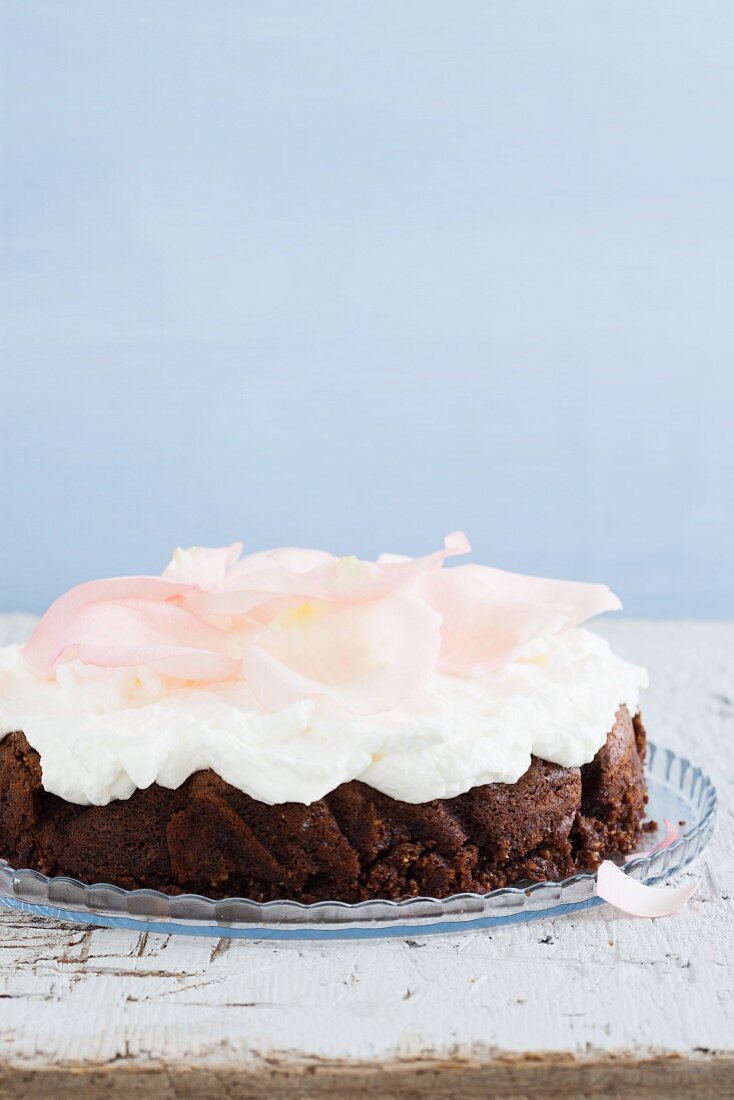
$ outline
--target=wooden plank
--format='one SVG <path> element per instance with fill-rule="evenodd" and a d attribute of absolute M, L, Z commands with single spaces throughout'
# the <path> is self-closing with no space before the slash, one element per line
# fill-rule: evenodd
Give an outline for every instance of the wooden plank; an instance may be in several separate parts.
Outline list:
<path fill-rule="evenodd" d="M 628 1097 L 632 1100 L 669 1100 L 676 1097 L 705 1097 L 709 1100 L 730 1100 L 734 1092 L 734 1063 L 730 1058 L 704 1057 L 692 1060 L 669 1056 L 638 1060 L 634 1056 L 587 1060 L 539 1054 L 516 1057 L 409 1059 L 386 1064 L 343 1062 L 321 1064 L 276 1063 L 255 1071 L 201 1067 L 176 1068 L 163 1064 L 144 1067 L 109 1066 L 102 1070 L 78 1065 L 31 1071 L 0 1066 L 0 1097 L 11 1096 L 26 1100 L 52 1100 L 72 1092 L 82 1100 L 103 1096 L 109 1100 L 132 1100 L 153 1097 L 157 1100 L 209 1100 L 219 1096 L 232 1100 L 351 1100 L 360 1094 L 387 1100 L 488 1100 L 588 1100 L 595 1097 Z"/>

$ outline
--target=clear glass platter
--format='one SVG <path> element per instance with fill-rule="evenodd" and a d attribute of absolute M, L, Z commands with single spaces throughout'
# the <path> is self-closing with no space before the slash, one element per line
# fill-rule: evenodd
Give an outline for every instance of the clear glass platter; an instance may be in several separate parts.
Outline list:
<path fill-rule="evenodd" d="M 422 897 L 400 901 L 376 900 L 354 904 L 327 901 L 309 905 L 286 900 L 263 903 L 238 898 L 214 900 L 194 895 L 171 897 L 154 890 L 125 890 L 110 884 L 86 885 L 67 877 L 50 878 L 32 870 L 15 870 L 0 859 L 0 906 L 72 922 L 152 932 L 259 939 L 314 939 L 396 937 L 455 932 L 553 917 L 604 903 L 596 894 L 596 875 L 592 872 L 581 873 L 559 882 L 539 882 L 493 890 L 486 894 L 458 894 L 442 900 Z M 669 750 L 649 744 L 647 769 L 649 789 L 648 817 L 661 824 L 664 818 L 681 825 L 681 836 L 666 847 L 619 861 L 629 875 L 647 884 L 662 880 L 689 864 L 705 847 L 713 829 L 717 794 L 709 778 L 697 767 Z M 655 834 L 647 834 L 643 845 L 652 848 L 656 841 Z"/>

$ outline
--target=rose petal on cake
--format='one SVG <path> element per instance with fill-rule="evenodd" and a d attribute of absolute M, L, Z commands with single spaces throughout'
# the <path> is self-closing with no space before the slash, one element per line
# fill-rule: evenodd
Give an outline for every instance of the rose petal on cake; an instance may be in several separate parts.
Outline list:
<path fill-rule="evenodd" d="M 424 561 L 428 558 L 444 560 L 447 556 L 462 555 L 471 552 L 471 545 L 467 536 L 463 531 L 455 531 L 444 537 L 444 550 L 416 559 L 406 555 L 391 553 L 382 553 L 377 559 L 377 564 L 384 564 L 407 563 L 415 561 Z"/>
<path fill-rule="evenodd" d="M 654 918 L 673 915 L 680 911 L 698 888 L 699 880 L 684 886 L 668 888 L 647 886 L 632 878 L 610 860 L 604 860 L 597 871 L 597 893 L 599 897 L 631 916 L 647 918 Z"/>
<path fill-rule="evenodd" d="M 406 696 L 418 691 L 432 672 L 440 644 L 438 616 L 418 601 L 401 596 L 362 605 L 340 605 L 321 602 L 306 603 L 280 615 L 257 633 L 253 642 L 243 652 L 243 672 L 253 692 L 265 709 L 276 711 L 308 697 L 325 696 L 351 714 L 373 714 L 388 710 Z"/>
<path fill-rule="evenodd" d="M 153 665 L 165 675 L 188 680 L 225 679 L 240 668 L 240 659 L 232 637 L 170 603 L 155 603 L 144 600 L 110 600 L 86 604 L 74 617 L 62 646 L 54 656 L 53 663 L 76 656 L 82 663 L 100 667 L 134 667 L 140 665 Z"/>
<path fill-rule="evenodd" d="M 284 591 L 287 587 L 280 572 L 271 568 L 256 572 L 257 581 L 241 577 L 237 588 L 223 587 L 211 592 L 193 591 L 182 598 L 182 605 L 193 614 L 220 619 L 229 619 L 248 615 L 259 607 L 265 607 L 277 601 L 282 609 L 283 600 L 293 607 L 305 602 L 305 597 L 297 591 L 298 585 L 291 585 L 293 592 Z"/>
<path fill-rule="evenodd" d="M 187 583 L 206 591 L 216 588 L 224 582 L 227 573 L 240 557 L 242 550 L 242 542 L 236 542 L 225 547 L 213 548 L 196 546 L 186 549 L 180 547 L 175 550 L 170 561 L 163 572 L 163 576 Z"/>
<path fill-rule="evenodd" d="M 123 647 L 83 645 L 75 648 L 76 657 L 84 664 L 95 667 L 108 668 L 151 666 L 163 676 L 184 681 L 206 682 L 226 680 L 235 675 L 240 664 L 239 660 L 214 653 L 190 648 L 182 649 L 172 646 L 148 646 L 137 650 Z"/>
<path fill-rule="evenodd" d="M 444 548 L 417 559 L 383 555 L 377 562 L 367 561 L 351 556 L 338 558 L 330 556 L 309 569 L 299 569 L 295 574 L 286 555 L 305 554 L 313 555 L 318 552 L 275 551 L 272 555 L 291 577 L 277 576 L 263 569 L 252 583 L 262 591 L 275 594 L 300 595 L 305 599 L 316 599 L 331 602 L 357 603 L 375 600 L 408 587 L 411 582 L 440 567 L 448 557 L 469 552 L 470 545 L 464 532 L 454 532 L 444 538 Z"/>
<path fill-rule="evenodd" d="M 398 586 L 415 581 L 422 582 L 425 578 L 440 570 L 446 560 L 451 557 L 465 555 L 471 551 L 471 544 L 463 531 L 455 531 L 444 537 L 444 548 L 419 558 L 413 558 L 392 554 L 383 554 L 378 558 L 377 565 L 382 568 L 384 577 L 394 586 Z"/>
<path fill-rule="evenodd" d="M 622 607 L 618 598 L 604 585 L 558 581 L 535 578 L 477 565 L 464 565 L 434 573 L 427 581 L 427 600 L 443 616 L 442 647 L 439 662 L 439 671 L 462 675 L 478 667 L 490 668 L 510 659 L 528 642 L 578 625 L 596 614 Z"/>
<path fill-rule="evenodd" d="M 190 584 L 164 577 L 132 576 L 93 581 L 76 586 L 57 599 L 41 618 L 31 638 L 24 648 L 24 658 L 31 670 L 40 677 L 51 677 L 53 660 L 70 642 L 66 640 L 69 629 L 75 617 L 83 606 L 94 602 L 121 599 L 136 599 L 162 602 L 176 598 L 192 590 Z"/>
<path fill-rule="evenodd" d="M 361 560 L 353 556 L 346 556 L 319 566 L 304 577 L 303 594 L 310 599 L 317 599 L 333 603 L 358 604 L 383 598 L 404 584 L 404 578 L 395 573 L 390 573 L 387 568 L 375 562 Z"/>
<path fill-rule="evenodd" d="M 425 576 L 439 569 L 447 557 L 468 552 L 470 548 L 467 538 L 462 532 L 454 532 L 445 538 L 443 549 L 418 559 L 384 560 L 377 562 L 364 561 L 352 556 L 338 558 L 315 551 L 280 550 L 245 558 L 237 564 L 217 591 L 206 593 L 193 593 L 184 599 L 184 606 L 197 614 L 218 617 L 229 617 L 248 614 L 260 605 L 278 598 L 288 598 L 296 602 L 319 601 L 343 604 L 357 604 L 381 599 L 395 592 L 410 588 Z"/>
<path fill-rule="evenodd" d="M 305 548 L 285 547 L 265 552 L 253 554 L 243 559 L 238 568 L 242 573 L 273 567 L 273 565 L 280 566 L 291 572 L 299 574 L 308 572 L 317 566 L 336 559 L 335 556 L 329 552 Z"/>

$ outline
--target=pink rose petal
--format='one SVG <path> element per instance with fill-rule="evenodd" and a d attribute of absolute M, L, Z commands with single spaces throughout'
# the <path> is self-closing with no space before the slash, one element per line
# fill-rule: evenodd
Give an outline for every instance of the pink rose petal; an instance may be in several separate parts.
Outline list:
<path fill-rule="evenodd" d="M 666 832 L 661 840 L 651 848 L 646 850 L 642 849 L 638 850 L 626 857 L 626 863 L 641 856 L 650 855 L 669 846 L 681 837 L 680 829 L 667 819 L 663 819 L 666 828 Z"/>
<path fill-rule="evenodd" d="M 389 710 L 407 695 L 419 690 L 434 666 L 440 643 L 438 616 L 419 602 L 398 596 L 389 599 L 361 605 L 340 605 L 317 602 L 284 612 L 258 632 L 253 643 L 245 648 L 243 659 L 244 673 L 259 701 L 266 709 L 276 711 L 307 697 L 325 696 L 348 712 L 367 715 Z"/>
<path fill-rule="evenodd" d="M 195 586 L 203 590 L 208 591 L 222 584 L 228 572 L 237 561 L 242 551 L 242 542 L 236 542 L 226 547 L 216 548 L 203 547 L 177 548 L 164 572 L 163 576 Z"/>
<path fill-rule="evenodd" d="M 184 606 L 197 614 L 224 618 L 251 614 L 259 605 L 277 598 L 290 598 L 294 604 L 316 600 L 344 604 L 356 604 L 380 599 L 418 583 L 424 576 L 438 571 L 447 557 L 468 552 L 470 544 L 463 533 L 455 532 L 445 538 L 443 549 L 417 559 L 395 559 L 370 562 L 351 557 L 336 558 L 317 551 L 288 549 L 253 555 L 243 559 L 233 568 L 217 591 L 206 593 L 194 592 L 184 598 Z"/>
<path fill-rule="evenodd" d="M 229 636 L 172 604 L 129 599 L 91 603 L 80 608 L 71 625 L 64 645 L 52 658 L 52 665 L 60 660 L 77 657 L 82 663 L 102 667 L 134 667 L 140 665 L 151 665 L 163 674 L 189 680 L 210 680 L 227 678 L 236 672 L 240 665 L 240 659 Z"/>
<path fill-rule="evenodd" d="M 631 916 L 649 918 L 654 918 L 673 915 L 680 911 L 698 888 L 699 881 L 681 887 L 661 888 L 644 885 L 623 872 L 616 864 L 609 860 L 604 860 L 597 871 L 597 893 L 599 897 Z"/>
<path fill-rule="evenodd" d="M 150 666 L 162 675 L 175 679 L 199 682 L 212 682 L 226 680 L 234 676 L 241 664 L 240 660 L 211 652 L 173 646 L 147 646 L 143 648 L 83 645 L 78 647 L 76 654 L 82 663 L 91 666 L 112 668 Z"/>
<path fill-rule="evenodd" d="M 427 585 L 427 601 L 443 615 L 442 647 L 439 663 L 439 671 L 461 675 L 477 667 L 490 668 L 509 660 L 528 642 L 578 625 L 596 614 L 621 608 L 618 598 L 604 585 L 549 580 L 524 576 L 477 565 L 465 565 L 432 574 Z"/>
<path fill-rule="evenodd" d="M 416 559 L 385 554 L 376 562 L 287 547 L 239 559 L 241 544 L 218 548 L 197 547 L 177 550 L 162 577 L 125 577 L 82 584 L 57 600 L 42 619 L 24 653 L 29 666 L 40 676 L 51 676 L 56 662 L 76 657 L 84 663 L 112 667 L 152 664 L 168 676 L 205 680 L 244 675 L 264 706 L 274 710 L 309 696 L 325 696 L 354 713 L 372 714 L 389 709 L 403 698 L 419 691 L 435 670 L 460 676 L 509 661 L 528 641 L 577 625 L 598 612 L 619 607 L 619 601 L 604 586 L 544 580 L 476 566 L 442 569 L 447 558 L 470 551 L 465 534 L 456 531 L 445 538 L 443 549 Z"/>
<path fill-rule="evenodd" d="M 328 552 L 304 548 L 287 547 L 264 552 L 256 553 L 248 556 L 239 563 L 233 576 L 276 566 L 280 566 L 293 573 L 305 573 L 326 562 L 335 560 L 335 556 Z"/>
<path fill-rule="evenodd" d="M 384 555 L 378 562 L 368 562 L 352 557 L 341 558 L 325 564 L 312 571 L 308 576 L 311 582 L 310 597 L 349 603 L 368 601 L 381 598 L 391 593 L 409 588 L 429 574 L 439 570 L 448 557 L 470 552 L 470 545 L 463 532 L 454 532 L 444 538 L 444 548 L 419 558 L 387 561 Z"/>
<path fill-rule="evenodd" d="M 471 545 L 464 531 L 455 531 L 444 537 L 444 549 L 417 559 L 404 555 L 389 553 L 383 553 L 377 559 L 377 564 L 387 564 L 419 562 L 432 562 L 440 565 L 448 556 L 463 555 L 471 552 Z"/>
<path fill-rule="evenodd" d="M 38 624 L 31 638 L 24 648 L 25 661 L 34 673 L 40 677 L 50 677 L 52 664 L 57 655 L 71 643 L 67 638 L 69 627 L 79 610 L 89 603 L 129 598 L 156 601 L 166 601 L 177 597 L 191 589 L 190 585 L 169 578 L 140 576 L 105 579 L 89 582 L 76 586 L 57 599 L 46 612 Z"/>

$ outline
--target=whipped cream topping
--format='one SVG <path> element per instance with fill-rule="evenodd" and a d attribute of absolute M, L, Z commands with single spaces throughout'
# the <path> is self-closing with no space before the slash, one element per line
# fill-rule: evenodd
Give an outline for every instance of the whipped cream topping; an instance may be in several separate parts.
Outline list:
<path fill-rule="evenodd" d="M 266 804 L 316 801 L 345 781 L 358 779 L 394 798 L 414 804 L 453 796 L 488 782 L 515 783 L 529 766 L 531 753 L 563 766 L 579 766 L 590 761 L 604 742 L 620 704 L 634 714 L 648 674 L 614 655 L 604 639 L 581 627 L 530 640 L 503 664 L 458 676 L 434 671 L 416 691 L 388 709 L 370 714 L 352 713 L 324 694 L 301 698 L 277 710 L 266 709 L 245 679 L 213 681 L 204 685 L 173 681 L 150 666 L 95 667 L 74 658 L 59 664 L 52 679 L 41 679 L 30 669 L 20 646 L 0 648 L 0 737 L 20 729 L 40 756 L 45 789 L 73 803 L 104 805 L 154 783 L 176 789 L 195 771 L 210 768 L 227 782 Z"/>

